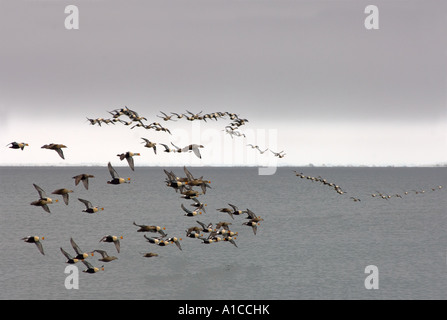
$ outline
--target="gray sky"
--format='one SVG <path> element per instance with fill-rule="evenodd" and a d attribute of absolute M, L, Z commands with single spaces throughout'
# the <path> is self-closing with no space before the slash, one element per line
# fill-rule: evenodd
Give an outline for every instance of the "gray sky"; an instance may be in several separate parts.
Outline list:
<path fill-rule="evenodd" d="M 25 151 L 0 148 L 0 164 L 64 164 L 89 163 L 105 165 L 108 161 L 117 162 L 116 154 L 127 151 L 144 152 L 140 164 L 182 164 L 186 161 L 199 165 L 222 164 L 255 164 L 271 158 L 251 155 L 246 148 L 242 156 L 239 149 L 243 143 L 220 132 L 230 120 L 191 126 L 190 122 L 163 123 L 176 134 L 157 133 L 139 128 L 90 126 L 85 118 L 108 117 L 107 111 L 126 105 L 153 121 L 160 121 L 159 112 L 199 112 L 230 111 L 248 119 L 246 142 L 285 151 L 287 155 L 277 163 L 290 165 L 323 164 L 411 165 L 447 163 L 447 65 L 446 25 L 447 5 L 445 1 L 230 1 L 206 0 L 176 1 L 23 1 L 1 0 L 0 5 L 0 107 L 2 111 L 0 137 L 4 144 L 20 140 L 31 144 Z M 142 147 L 140 136 L 157 142 L 185 144 L 207 141 L 201 161 L 185 155 L 161 154 L 155 155 Z M 80 30 L 66 30 L 64 8 L 71 4 L 77 5 L 80 13 Z M 364 9 L 369 3 L 379 7 L 379 30 L 366 30 Z M 39 148 L 49 142 L 66 144 L 66 160 L 59 159 L 55 152 Z"/>

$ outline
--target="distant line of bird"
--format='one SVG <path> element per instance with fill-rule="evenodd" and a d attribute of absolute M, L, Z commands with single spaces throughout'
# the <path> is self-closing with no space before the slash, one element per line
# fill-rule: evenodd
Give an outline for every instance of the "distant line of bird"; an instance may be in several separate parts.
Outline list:
<path fill-rule="evenodd" d="M 258 150 L 260 154 L 264 154 L 265 152 L 269 150 L 269 148 L 264 149 L 266 150 L 261 150 L 259 146 L 258 145 L 248 144 L 247 146 L 251 147 L 252 149 L 256 149 Z M 270 150 L 273 154 L 275 156 L 279 158 L 283 158 L 286 154 L 285 155 L 284 151 L 276 152 L 272 150 Z"/>
<path fill-rule="evenodd" d="M 313 182 L 320 182 L 324 185 L 333 188 L 338 194 L 342 195 L 346 193 L 346 191 L 343 191 L 341 187 L 338 185 L 332 182 L 330 182 L 326 179 L 325 179 L 320 176 L 317 177 L 304 175 L 304 174 L 295 170 L 294 171 L 296 176 L 300 177 L 302 179 L 306 179 Z"/>
<path fill-rule="evenodd" d="M 333 188 L 337 193 L 342 195 L 348 193 L 342 190 L 340 186 L 339 186 L 334 183 L 328 181 L 320 176 L 317 177 L 304 175 L 303 173 L 294 170 L 295 175 L 302 179 L 306 179 L 313 182 L 320 182 L 324 185 L 326 185 Z M 388 200 L 394 197 L 397 198 L 403 198 L 401 194 L 397 193 L 393 194 L 388 194 L 381 192 L 377 191 L 370 195 L 374 198 L 378 198 Z M 409 194 L 413 192 L 416 194 L 422 194 L 426 192 L 423 188 L 422 190 L 418 190 L 404 191 L 403 194 L 404 196 Z M 359 202 L 362 200 L 357 197 L 352 196 L 348 197 L 355 202 Z M 433 191 L 442 189 L 441 185 L 429 188 Z"/>
<path fill-rule="evenodd" d="M 376 191 L 376 192 L 371 194 L 372 197 L 374 198 L 378 198 L 388 200 L 392 198 L 403 198 L 401 194 L 399 193 L 389 194 Z M 426 193 L 426 190 L 424 189 L 420 190 L 417 190 L 405 191 L 402 193 L 404 197 L 412 193 L 417 194 L 422 194 Z M 439 186 L 428 188 L 432 191 L 441 190 L 442 188 L 442 186 L 440 184 Z"/>

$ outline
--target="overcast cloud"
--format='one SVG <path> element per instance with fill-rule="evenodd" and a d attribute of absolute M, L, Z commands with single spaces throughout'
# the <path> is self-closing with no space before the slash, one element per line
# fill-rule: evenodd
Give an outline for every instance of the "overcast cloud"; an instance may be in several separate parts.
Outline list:
<path fill-rule="evenodd" d="M 286 150 L 285 163 L 291 165 L 308 164 L 424 164 L 447 163 L 447 87 L 446 2 L 442 1 L 144 1 L 21 1 L 2 0 L 0 4 L 0 106 L 2 113 L 0 137 L 4 144 L 17 140 L 30 141 L 27 158 L 20 150 L 1 149 L 0 164 L 61 163 L 50 151 L 39 149 L 44 143 L 57 142 L 68 144 L 66 163 L 105 163 L 123 148 L 141 148 L 140 136 L 149 136 L 168 142 L 176 137 L 119 128 L 96 128 L 86 123 L 86 118 L 109 117 L 108 111 L 126 105 L 155 122 L 159 112 L 199 112 L 230 111 L 250 120 L 247 130 L 277 130 L 276 148 Z M 64 7 L 70 4 L 78 5 L 80 13 L 80 30 L 66 30 Z M 366 30 L 364 8 L 373 3 L 379 8 L 379 30 Z M 190 123 L 180 122 L 170 126 L 192 136 Z M 90 159 L 80 154 L 78 143 L 86 150 L 103 150 Z M 229 122 L 221 121 L 221 126 L 202 124 L 199 129 L 221 130 Z M 222 162 L 215 157 L 211 162 L 191 160 L 198 164 L 218 164 Z M 226 143 L 224 138 L 211 139 L 217 148 Z M 162 163 L 167 155 L 163 155 L 150 163 Z"/>

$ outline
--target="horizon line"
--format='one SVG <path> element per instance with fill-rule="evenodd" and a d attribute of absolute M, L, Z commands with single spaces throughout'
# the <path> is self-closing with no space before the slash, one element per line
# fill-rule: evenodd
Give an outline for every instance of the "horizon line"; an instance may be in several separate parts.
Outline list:
<path fill-rule="evenodd" d="M 311 163 L 307 164 L 288 164 L 272 166 L 271 167 L 283 168 L 302 167 L 314 168 L 335 167 L 351 167 L 374 168 L 379 168 L 392 167 L 401 168 L 405 167 L 409 168 L 438 167 L 447 167 L 447 163 L 425 164 L 314 164 Z M 64 164 L 0 164 L 0 167 L 107 167 L 107 164 L 86 163 L 72 164 L 74 163 Z M 227 165 L 223 164 L 207 165 L 187 164 L 189 165 L 171 164 L 167 164 L 165 165 L 139 165 L 138 167 L 152 168 L 169 167 L 182 167 L 186 166 L 191 167 L 214 167 L 229 168 L 233 167 L 238 168 L 269 168 L 269 166 L 255 165 Z M 117 164 L 113 167 L 127 167 L 127 164 Z"/>

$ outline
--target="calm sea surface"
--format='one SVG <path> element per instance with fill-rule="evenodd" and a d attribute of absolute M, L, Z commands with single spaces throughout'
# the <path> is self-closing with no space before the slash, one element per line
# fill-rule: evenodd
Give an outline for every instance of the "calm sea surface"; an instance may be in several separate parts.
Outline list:
<path fill-rule="evenodd" d="M 163 168 L 137 167 L 133 173 L 129 167 L 115 167 L 121 177 L 131 177 L 131 184 L 108 185 L 109 173 L 106 167 L 1 167 L 0 219 L 0 299 L 317 299 L 447 299 L 447 168 L 280 168 L 272 176 L 259 176 L 257 168 L 189 168 L 194 176 L 208 179 L 212 188 L 198 198 L 206 205 L 206 212 L 196 217 L 187 217 L 179 206 L 183 203 L 190 209 L 192 201 L 181 198 L 179 193 L 165 185 Z M 87 259 L 96 267 L 104 266 L 105 270 L 94 274 L 82 273 L 86 266 L 79 262 L 79 289 L 66 290 L 66 259 L 59 250 L 60 246 L 73 255 L 70 237 L 85 251 L 101 249 L 119 258 L 109 263 L 98 262 L 99 254 Z M 227 242 L 204 244 L 200 239 L 185 238 L 185 229 L 197 225 L 196 219 L 205 223 L 232 222 L 231 230 L 238 233 L 235 246 Z M 174 245 L 162 247 L 147 242 L 134 224 L 165 226 L 168 236 L 181 237 L 182 252 Z M 232 218 L 227 214 L 218 212 L 217 208 L 228 207 L 229 202 L 243 210 L 248 208 L 263 218 L 256 235 L 244 224 L 246 215 Z M 29 204 L 39 197 L 32 183 L 37 184 L 59 202 L 50 205 L 51 214 Z M 378 266 L 379 274 L 379 290 L 365 289 L 365 268 L 370 265 Z M 296 176 L 293 169 L 309 176 L 321 177 L 340 186 L 347 194 L 340 195 L 332 187 Z M 24 243 L 21 238 L 29 235 L 44 237 L 43 244 L 45 255 L 41 255 L 34 244 Z M 75 187 L 72 177 L 81 173 L 93 174 L 88 191 L 80 184 Z M 84 206 L 77 198 L 86 199 L 105 210 L 96 214 L 83 213 Z M 111 243 L 98 242 L 107 234 L 122 236 L 120 254 Z M 69 205 L 65 205 L 61 196 L 50 194 L 57 188 L 72 188 Z M 401 194 L 387 200 L 370 195 L 378 192 L 389 195 Z M 157 252 L 159 257 L 146 258 L 141 255 L 147 252 Z M 177 176 L 185 176 L 182 168 L 171 168 Z M 362 200 L 355 202 L 349 197 L 355 197 Z"/>

